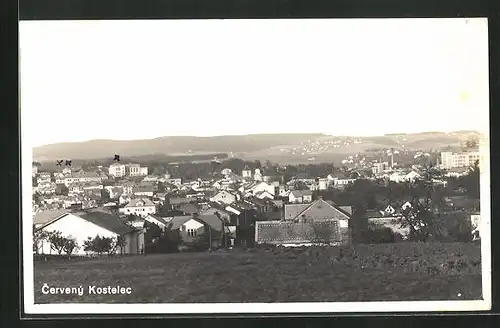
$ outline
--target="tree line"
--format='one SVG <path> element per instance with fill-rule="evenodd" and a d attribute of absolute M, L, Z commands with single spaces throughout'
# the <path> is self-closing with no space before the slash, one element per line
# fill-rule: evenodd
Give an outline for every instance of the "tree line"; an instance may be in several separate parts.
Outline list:
<path fill-rule="evenodd" d="M 340 194 L 348 198 L 353 206 L 353 214 L 351 220 L 353 240 L 360 243 L 373 242 L 374 239 L 389 242 L 395 242 L 403 237 L 396 234 L 389 228 L 381 228 L 368 224 L 366 213 L 368 209 L 374 209 L 374 205 L 389 204 L 398 199 L 406 199 L 411 205 L 401 210 L 400 228 L 409 229 L 408 240 L 425 242 L 431 240 L 471 241 L 473 237 L 471 224 L 469 218 L 461 216 L 460 213 L 451 214 L 451 218 L 445 214 L 444 205 L 444 197 L 455 194 L 453 189 L 435 183 L 435 180 L 442 179 L 443 172 L 435 165 L 426 165 L 422 171 L 422 177 L 414 182 L 409 182 L 401 184 L 390 183 L 386 185 L 374 183 L 367 180 L 359 180 L 347 188 L 345 192 Z M 467 196 L 474 199 L 479 199 L 479 168 L 477 162 L 468 174 L 457 179 L 457 184 L 452 187 L 461 186 L 466 189 Z"/>

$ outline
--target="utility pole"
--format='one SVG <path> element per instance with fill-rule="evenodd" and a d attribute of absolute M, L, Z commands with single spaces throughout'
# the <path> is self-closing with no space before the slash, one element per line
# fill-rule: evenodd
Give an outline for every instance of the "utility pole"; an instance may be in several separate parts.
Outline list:
<path fill-rule="evenodd" d="M 211 227 L 212 226 L 208 225 L 209 235 L 209 250 L 211 250 L 212 242 L 212 234 Z"/>

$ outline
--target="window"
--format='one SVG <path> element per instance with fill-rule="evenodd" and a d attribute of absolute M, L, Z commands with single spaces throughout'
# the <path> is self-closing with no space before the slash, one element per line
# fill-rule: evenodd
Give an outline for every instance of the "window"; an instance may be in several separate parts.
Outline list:
<path fill-rule="evenodd" d="M 189 236 L 193 237 L 197 235 L 196 233 L 198 232 L 194 229 L 188 229 L 187 232 L 188 236 Z"/>

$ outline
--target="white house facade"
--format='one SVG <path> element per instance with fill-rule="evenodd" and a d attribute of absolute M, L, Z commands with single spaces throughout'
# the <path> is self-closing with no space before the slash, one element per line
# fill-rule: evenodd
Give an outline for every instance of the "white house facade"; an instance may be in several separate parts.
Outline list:
<path fill-rule="evenodd" d="M 101 214 L 85 213 L 81 214 L 77 213 L 67 213 L 51 221 L 44 225 L 38 229 L 48 232 L 61 232 L 62 237 L 70 237 L 75 239 L 77 243 L 77 249 L 73 251 L 73 255 L 84 255 L 88 253 L 84 249 L 84 244 L 89 238 L 93 238 L 98 235 L 101 237 L 116 238 L 121 235 L 125 242 L 123 249 L 118 248 L 116 253 L 125 254 L 138 254 L 144 243 L 141 231 L 137 231 L 121 222 L 118 217 L 113 217 L 101 218 Z M 50 242 L 46 240 L 39 243 L 39 253 L 44 254 L 58 254 L 51 246 Z"/>
<path fill-rule="evenodd" d="M 115 163 L 111 165 L 110 164 L 109 170 L 108 172 L 110 176 L 117 177 L 121 177 L 125 176 L 126 172 L 125 165 L 119 163 Z"/>
<path fill-rule="evenodd" d="M 123 208 L 119 209 L 119 212 L 125 214 L 125 215 L 132 214 L 140 216 L 146 216 L 150 214 L 156 214 L 156 205 L 150 200 L 146 198 L 137 198 L 132 200 Z"/>
<path fill-rule="evenodd" d="M 215 202 L 221 203 L 228 204 L 228 205 L 234 203 L 237 199 L 236 195 L 233 194 L 225 190 L 221 190 L 221 191 L 217 193 L 217 194 L 210 198 L 210 201 Z"/>

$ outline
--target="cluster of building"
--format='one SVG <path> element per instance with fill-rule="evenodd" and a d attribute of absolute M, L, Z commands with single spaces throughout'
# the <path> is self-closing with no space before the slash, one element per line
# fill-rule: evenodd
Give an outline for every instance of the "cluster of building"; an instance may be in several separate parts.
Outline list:
<path fill-rule="evenodd" d="M 101 236 L 123 236 L 128 242 L 120 252 L 128 253 L 138 253 L 144 250 L 144 228 L 148 223 L 154 223 L 163 229 L 178 230 L 182 240 L 188 243 L 204 233 L 210 232 L 212 247 L 234 245 L 238 240 L 237 232 L 243 227 L 254 229 L 254 242 L 290 245 L 312 242 L 312 226 L 303 223 L 312 222 L 319 223 L 332 230 L 331 243 L 341 244 L 350 242 L 349 230 L 352 206 L 341 206 L 320 197 L 313 197 L 313 191 L 334 188 L 342 188 L 358 179 L 351 174 L 349 178 L 335 173 L 323 178 L 296 177 L 285 183 L 279 176 L 262 174 L 260 169 L 250 170 L 247 165 L 239 175 L 226 168 L 221 171 L 221 178 L 215 179 L 184 181 L 179 177 L 174 178 L 167 172 L 163 175 L 148 175 L 147 168 L 136 164 L 113 163 L 108 169 L 100 167 L 90 173 L 79 169 L 65 168 L 54 174 L 33 170 L 34 182 L 33 214 L 35 229 L 56 230 L 76 238 L 80 246 L 88 237 Z M 402 204 L 389 204 L 383 209 L 367 214 L 370 222 L 385 225 L 405 236 L 408 232 L 400 229 L 400 210 L 412 204 L 406 202 Z M 389 163 L 377 163 L 373 168 L 374 177 L 385 177 L 394 182 L 414 181 L 420 177 L 417 166 L 406 171 L 393 169 Z M 258 214 L 257 222 L 246 222 L 246 214 L 251 210 Z M 39 247 L 40 252 L 51 253 L 50 247 L 45 244 Z M 64 196 L 55 191 L 62 185 L 68 189 Z M 84 254 L 82 247 L 75 254 Z"/>

